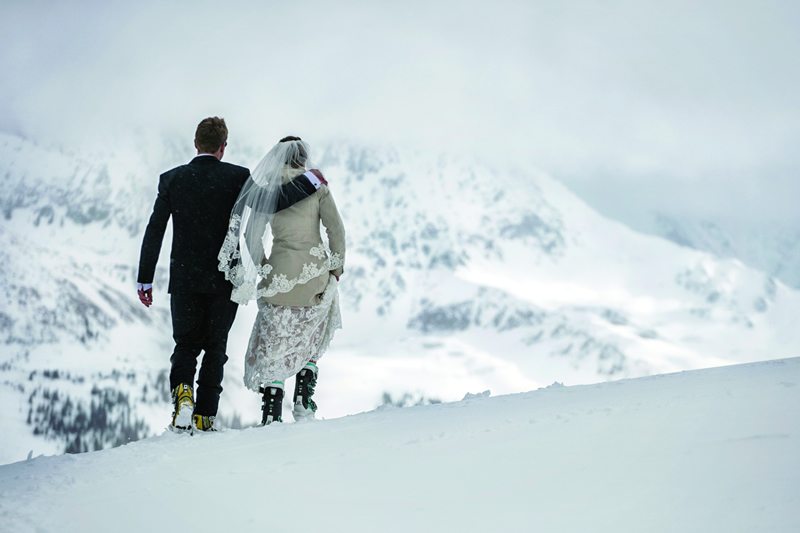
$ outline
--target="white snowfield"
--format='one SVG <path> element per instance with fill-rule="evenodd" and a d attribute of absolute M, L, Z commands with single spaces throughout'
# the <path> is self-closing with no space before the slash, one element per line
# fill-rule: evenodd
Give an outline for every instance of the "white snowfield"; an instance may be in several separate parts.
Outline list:
<path fill-rule="evenodd" d="M 0 531 L 115 531 L 166 531 L 184 525 L 183 531 L 356 532 L 461 531 L 710 532 L 800 531 L 800 358 L 779 360 L 574 387 L 553 386 L 533 392 L 411 408 L 381 410 L 330 420 L 191 436 L 166 434 L 114 449 L 80 455 L 41 457 L 0 467 Z"/>

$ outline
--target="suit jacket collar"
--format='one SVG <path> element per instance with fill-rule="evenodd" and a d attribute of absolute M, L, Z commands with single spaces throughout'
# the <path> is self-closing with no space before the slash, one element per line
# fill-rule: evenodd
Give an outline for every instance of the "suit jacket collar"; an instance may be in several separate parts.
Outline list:
<path fill-rule="evenodd" d="M 211 155 L 198 155 L 191 160 L 189 164 L 214 164 L 221 162 L 217 158 Z"/>

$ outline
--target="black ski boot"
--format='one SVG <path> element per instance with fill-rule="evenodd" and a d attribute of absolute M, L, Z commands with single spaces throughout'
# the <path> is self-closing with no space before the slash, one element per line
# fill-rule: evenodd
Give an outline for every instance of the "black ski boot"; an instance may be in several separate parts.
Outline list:
<path fill-rule="evenodd" d="M 296 421 L 314 419 L 317 406 L 312 398 L 314 394 L 315 388 L 317 382 L 318 368 L 314 363 L 309 363 L 296 375 L 293 402 L 293 414 Z"/>
<path fill-rule="evenodd" d="M 267 425 L 273 422 L 282 422 L 282 403 L 284 395 L 284 391 L 281 387 L 268 386 L 266 387 L 260 387 L 259 391 L 263 394 L 262 403 L 262 420 L 261 425 Z"/>

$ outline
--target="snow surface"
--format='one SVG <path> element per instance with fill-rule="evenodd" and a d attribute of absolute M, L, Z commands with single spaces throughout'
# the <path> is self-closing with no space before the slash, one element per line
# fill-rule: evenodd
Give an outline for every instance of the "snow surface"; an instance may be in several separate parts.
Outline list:
<path fill-rule="evenodd" d="M 74 455 L 40 457 L 0 467 L 0 524 L 3 531 L 159 531 L 181 526 L 194 531 L 524 531 L 739 532 L 800 531 L 800 357 L 575 387 L 553 386 L 531 392 L 497 397 L 473 397 L 463 401 L 401 409 L 383 409 L 337 419 L 189 436 L 167 433 L 110 450 Z"/>

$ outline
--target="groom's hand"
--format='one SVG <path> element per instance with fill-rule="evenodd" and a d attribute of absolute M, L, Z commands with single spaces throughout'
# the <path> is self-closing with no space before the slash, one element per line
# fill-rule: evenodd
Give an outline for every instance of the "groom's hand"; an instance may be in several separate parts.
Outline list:
<path fill-rule="evenodd" d="M 139 284 L 138 288 L 137 293 L 142 304 L 149 308 L 153 304 L 152 288 L 152 284 Z"/>
<path fill-rule="evenodd" d="M 317 169 L 310 169 L 308 172 L 312 174 L 323 184 L 327 186 L 329 184 L 328 183 L 321 171 Z"/>

